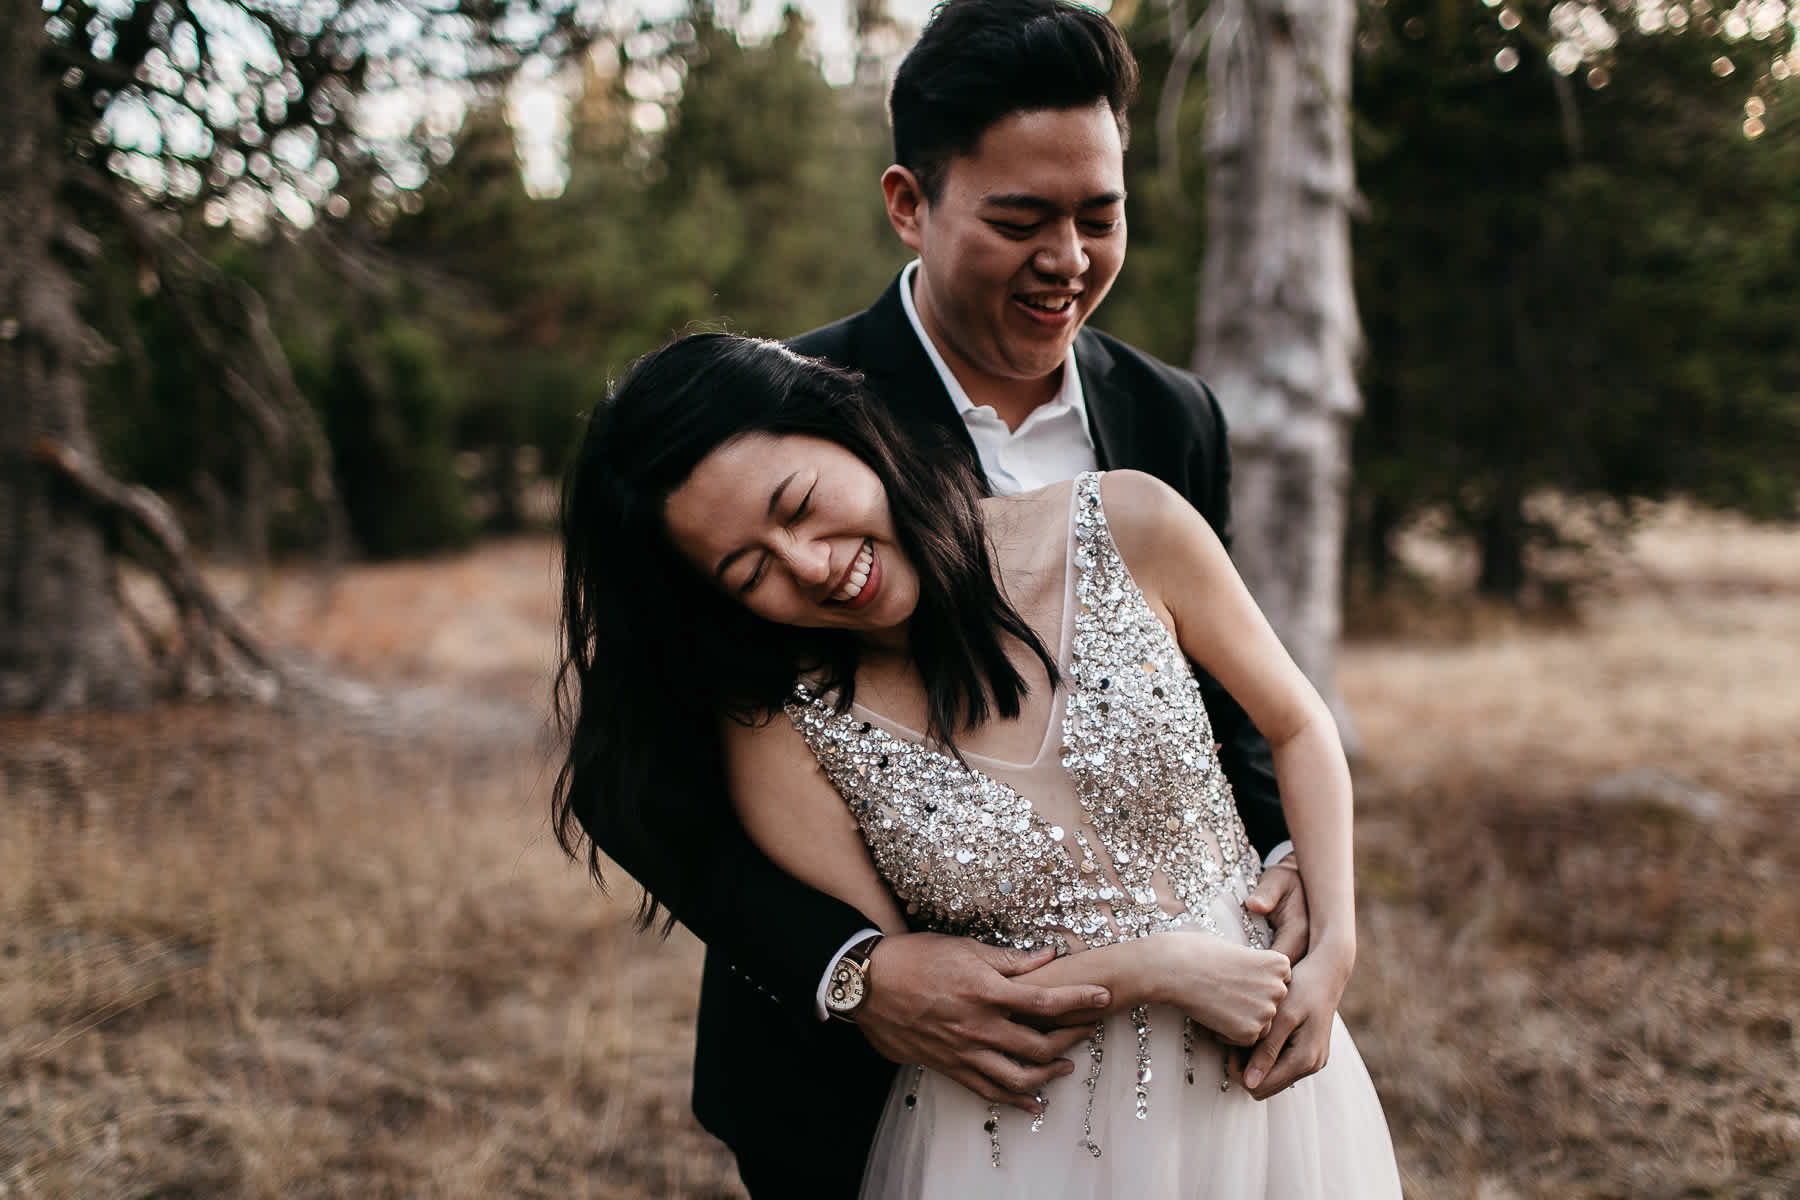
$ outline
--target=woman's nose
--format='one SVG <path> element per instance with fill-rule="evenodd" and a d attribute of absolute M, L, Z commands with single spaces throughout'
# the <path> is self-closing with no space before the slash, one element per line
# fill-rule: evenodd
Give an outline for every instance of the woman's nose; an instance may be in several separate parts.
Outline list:
<path fill-rule="evenodd" d="M 830 579 L 830 549 L 826 543 L 818 540 L 796 540 L 790 542 L 783 550 L 782 557 L 797 580 L 808 585 L 822 585 Z"/>

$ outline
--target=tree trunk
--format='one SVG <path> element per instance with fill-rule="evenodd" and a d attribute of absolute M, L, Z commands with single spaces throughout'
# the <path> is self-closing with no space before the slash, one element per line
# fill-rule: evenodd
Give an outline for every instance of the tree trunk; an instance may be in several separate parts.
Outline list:
<path fill-rule="evenodd" d="M 0 171 L 0 389 L 5 411 L 0 416 L 0 712 L 137 705 L 148 699 L 145 666 L 126 646 L 105 539 L 96 516 L 68 485 L 31 455 L 35 440 L 46 436 L 86 454 L 93 450 L 86 417 L 83 370 L 99 343 L 77 314 L 75 280 L 57 253 L 68 217 L 59 203 L 60 133 L 53 105 L 54 82 L 43 73 L 44 14 L 38 4 L 0 4 Z"/>
<path fill-rule="evenodd" d="M 1387 594 L 1395 575 L 1396 556 L 1393 542 L 1399 527 L 1402 508 L 1386 490 L 1376 490 L 1353 517 L 1349 543 L 1352 551 L 1348 568 L 1354 577 L 1356 567 L 1360 565 L 1368 596 L 1378 597 Z"/>
<path fill-rule="evenodd" d="M 1476 589 L 1481 594 L 1516 604 L 1524 591 L 1527 580 L 1525 554 L 1528 533 L 1522 493 L 1517 487 L 1501 487 L 1488 499 L 1485 510 L 1480 513 L 1477 531 L 1480 555 L 1480 568 Z"/>
<path fill-rule="evenodd" d="M 1251 589 L 1296 661 L 1332 705 L 1348 745 L 1353 731 L 1333 682 L 1341 609 L 1342 554 L 1346 523 L 1351 423 L 1362 406 L 1354 372 L 1362 341 L 1352 288 L 1348 221 L 1354 190 L 1349 134 L 1349 81 L 1354 12 L 1351 0 L 1214 0 L 1207 126 L 1208 226 L 1194 367 L 1214 386 L 1230 422 L 1233 458 L 1234 558 Z"/>

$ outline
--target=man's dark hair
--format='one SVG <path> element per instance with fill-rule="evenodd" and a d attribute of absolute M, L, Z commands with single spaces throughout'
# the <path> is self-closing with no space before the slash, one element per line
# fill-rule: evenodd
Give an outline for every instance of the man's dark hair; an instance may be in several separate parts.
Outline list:
<path fill-rule="evenodd" d="M 970 458 L 929 448 L 904 433 L 856 374 L 795 354 L 779 343 L 699 333 L 640 359 L 592 416 L 567 480 L 563 501 L 562 657 L 557 686 L 558 711 L 570 742 L 553 801 L 553 828 L 562 847 L 600 875 L 600 847 L 622 829 L 653 845 L 691 841 L 714 823 L 703 810 L 727 794 L 716 737 L 722 717 L 754 724 L 781 710 L 804 675 L 846 709 L 853 699 L 860 644 L 846 629 L 798 629 L 766 621 L 708 580 L 674 549 L 665 518 L 668 499 L 713 450 L 745 434 L 805 435 L 835 442 L 861 459 L 879 477 L 888 498 L 898 544 L 919 578 L 920 597 L 908 625 L 909 650 L 926 691 L 929 735 L 954 753 L 954 735 L 991 716 L 1017 717 L 1028 683 L 1006 651 L 1017 640 L 1038 659 L 1052 688 L 1059 678 L 1054 657 L 1009 602 L 995 577 L 977 505 L 984 491 Z M 640 919 L 652 920 L 657 898 L 647 897 Z"/>
<path fill-rule="evenodd" d="M 1064 0 L 949 0 L 937 7 L 896 73 L 889 101 L 895 162 L 913 172 L 929 201 L 936 201 L 950 159 L 975 153 L 982 136 L 996 122 L 1016 112 L 1080 108 L 1103 102 L 1112 110 L 1123 140 L 1128 134 L 1128 109 L 1137 92 L 1138 67 L 1120 32 L 1102 13 Z"/>

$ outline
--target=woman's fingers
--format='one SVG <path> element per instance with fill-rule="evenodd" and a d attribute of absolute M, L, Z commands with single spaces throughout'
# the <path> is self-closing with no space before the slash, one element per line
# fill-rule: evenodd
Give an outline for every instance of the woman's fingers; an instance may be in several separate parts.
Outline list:
<path fill-rule="evenodd" d="M 1110 995 L 1104 987 L 1082 984 L 1046 987 L 1014 982 L 1010 979 L 995 982 L 989 998 L 996 1006 L 1041 1026 L 1056 1027 L 1074 1025 L 1089 1027 L 1110 1002 Z"/>
<path fill-rule="evenodd" d="M 1324 1067 L 1329 1059 L 1331 1024 L 1329 1020 L 1319 1022 L 1307 1020 L 1295 1031 L 1264 1073 L 1251 1082 L 1252 1076 L 1246 1071 L 1245 1086 L 1257 1100 L 1268 1099 Z"/>
<path fill-rule="evenodd" d="M 1256 1043 L 1245 1064 L 1243 1079 L 1245 1087 L 1255 1095 L 1266 1077 L 1275 1066 L 1296 1027 L 1294 1022 L 1288 1014 L 1278 1013 L 1266 1032 Z"/>

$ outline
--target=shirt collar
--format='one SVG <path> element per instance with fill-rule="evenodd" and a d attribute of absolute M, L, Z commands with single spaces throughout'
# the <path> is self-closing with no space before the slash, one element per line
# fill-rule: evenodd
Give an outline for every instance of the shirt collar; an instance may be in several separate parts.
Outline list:
<path fill-rule="evenodd" d="M 924 329 L 915 304 L 913 289 L 920 262 L 916 258 L 903 269 L 900 280 L 900 295 L 907 319 L 942 381 L 958 413 L 966 419 L 976 409 L 962 385 L 951 371 L 934 342 Z M 1061 385 L 1057 395 L 1026 418 L 1027 422 L 1055 417 L 1064 412 L 1071 412 L 1080 418 L 1083 429 L 1087 426 L 1085 397 L 1072 344 L 1066 354 Z"/>

